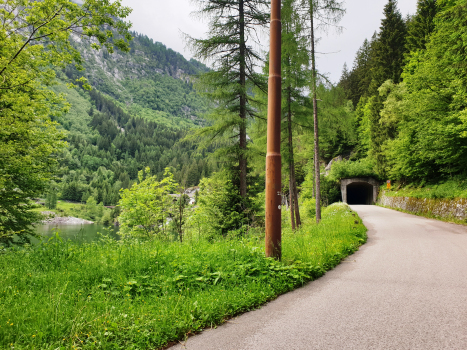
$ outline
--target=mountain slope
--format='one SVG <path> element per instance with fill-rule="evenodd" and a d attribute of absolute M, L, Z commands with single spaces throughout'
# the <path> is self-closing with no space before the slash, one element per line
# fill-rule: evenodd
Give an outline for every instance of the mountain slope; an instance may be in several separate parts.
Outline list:
<path fill-rule="evenodd" d="M 193 186 L 198 184 L 201 177 L 208 176 L 217 169 L 217 164 L 206 159 L 206 151 L 199 151 L 192 143 L 182 141 L 189 129 L 203 124 L 202 114 L 206 109 L 206 103 L 193 87 L 194 76 L 208 68 L 193 60 L 188 61 L 181 55 L 141 35 L 135 34 L 131 53 L 125 54 L 118 52 L 111 55 L 104 51 L 91 50 L 89 43 L 75 40 L 74 44 L 80 51 L 85 61 L 85 71 L 81 72 L 71 65 L 58 74 L 60 81 L 53 89 L 58 93 L 64 94 L 71 105 L 70 111 L 57 120 L 68 132 L 68 148 L 63 155 L 61 163 L 61 176 L 50 189 L 59 192 L 61 199 L 85 202 L 90 196 L 106 205 L 118 204 L 120 189 L 129 187 L 137 178 L 138 171 L 148 166 L 152 174 L 162 177 L 165 168 L 169 167 L 173 173 L 176 181 L 183 186 Z M 84 75 L 94 88 L 91 92 L 81 88 L 67 89 L 64 84 Z"/>
<path fill-rule="evenodd" d="M 133 115 L 160 122 L 164 119 L 171 119 L 175 122 L 185 126 L 203 124 L 202 115 L 206 110 L 207 106 L 206 101 L 193 89 L 193 76 L 207 70 L 205 66 L 194 60 L 188 61 L 180 54 L 166 48 L 163 44 L 153 41 L 146 36 L 133 33 L 134 37 L 130 53 L 116 52 L 110 55 L 105 49 L 98 51 L 91 48 L 88 42 L 81 41 L 78 37 L 74 37 L 74 44 L 81 53 L 85 61 L 85 72 L 78 72 L 75 67 L 69 66 L 64 72 L 70 80 L 84 75 L 93 87 L 119 101 L 124 109 Z"/>

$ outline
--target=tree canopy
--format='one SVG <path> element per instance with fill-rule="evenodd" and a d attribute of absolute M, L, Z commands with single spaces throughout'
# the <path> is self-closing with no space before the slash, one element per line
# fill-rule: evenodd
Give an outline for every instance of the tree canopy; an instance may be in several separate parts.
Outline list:
<path fill-rule="evenodd" d="M 0 114 L 2 126 L 0 133 L 0 238 L 3 244 L 12 244 L 14 235 L 21 241 L 27 241 L 29 235 L 34 233 L 30 225 L 37 221 L 38 217 L 29 211 L 31 199 L 44 191 L 53 175 L 57 160 L 57 154 L 64 146 L 63 139 L 64 135 L 50 118 L 66 111 L 67 107 L 62 96 L 57 95 L 48 87 L 54 83 L 57 67 L 62 67 L 73 62 L 80 68 L 82 60 L 79 54 L 69 41 L 69 36 L 74 35 L 82 40 L 89 39 L 96 50 L 104 45 L 109 52 L 116 48 L 128 51 L 128 42 L 131 38 L 128 32 L 130 24 L 120 21 L 131 12 L 118 1 L 113 2 L 109 1 L 85 0 L 82 6 L 68 0 L 31 1 L 27 0 L 0 0 L 0 92 Z M 121 37 L 113 38 L 110 31 L 105 29 L 116 28 Z M 85 80 L 81 78 L 81 83 L 86 84 Z"/>

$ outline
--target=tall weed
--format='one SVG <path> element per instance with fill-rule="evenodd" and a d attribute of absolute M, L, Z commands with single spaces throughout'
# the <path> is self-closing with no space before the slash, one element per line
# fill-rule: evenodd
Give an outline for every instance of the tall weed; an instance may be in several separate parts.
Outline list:
<path fill-rule="evenodd" d="M 253 309 L 278 296 L 322 275 L 359 247 L 366 240 L 366 230 L 359 219 L 346 205 L 338 204 L 326 208 L 321 225 L 307 224 L 294 233 L 286 229 L 283 236 L 283 261 L 279 262 L 265 257 L 263 252 L 264 238 L 257 234 L 207 241 L 199 237 L 183 243 L 156 240 L 146 241 L 116 241 L 105 239 L 98 243 L 75 244 L 69 241 L 62 242 L 58 236 L 40 245 L 7 250 L 0 254 L 1 281 L 0 298 L 0 348 L 31 349 L 134 349 L 159 348 L 206 328 L 216 325 L 237 314 Z"/>

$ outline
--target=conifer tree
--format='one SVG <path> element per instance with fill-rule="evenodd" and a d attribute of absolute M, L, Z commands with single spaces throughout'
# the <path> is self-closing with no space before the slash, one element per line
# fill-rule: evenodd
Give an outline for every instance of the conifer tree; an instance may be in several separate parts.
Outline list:
<path fill-rule="evenodd" d="M 434 18 L 438 10 L 437 1 L 435 0 L 418 0 L 417 9 L 417 13 L 410 22 L 408 26 L 407 40 L 406 47 L 408 52 L 413 52 L 426 49 L 426 44 L 429 36 L 433 31 L 435 26 L 434 23 Z"/>
<path fill-rule="evenodd" d="M 380 112 L 383 107 L 383 98 L 379 93 L 380 86 L 387 80 L 391 80 L 396 84 L 400 82 L 404 64 L 406 37 L 407 32 L 405 23 L 397 6 L 397 0 L 389 0 L 384 9 L 384 15 L 378 35 L 372 51 L 372 80 L 369 89 L 369 101 L 365 108 L 369 111 L 370 135 L 369 155 L 375 162 L 375 170 L 381 177 L 385 177 L 386 173 L 385 169 L 386 163 L 386 159 L 382 148 L 385 141 L 394 136 L 394 130 L 389 129 L 380 123 Z"/>
<path fill-rule="evenodd" d="M 330 27 L 338 28 L 337 25 L 345 13 L 342 2 L 335 0 L 302 0 L 302 5 L 306 15 L 307 21 L 309 21 L 309 35 L 311 50 L 310 54 L 312 71 L 310 84 L 313 103 L 314 137 L 314 158 L 316 197 L 316 221 L 320 223 L 321 219 L 320 174 L 319 147 L 318 105 L 317 107 L 317 93 L 318 75 L 316 67 L 316 54 L 317 30 L 326 30 Z"/>
<path fill-rule="evenodd" d="M 371 95 L 378 95 L 377 89 L 387 80 L 390 79 L 396 84 L 400 82 L 403 68 L 405 50 L 406 36 L 407 31 L 405 23 L 397 6 L 397 0 L 389 0 L 384 9 L 384 17 L 382 21 L 379 33 L 372 52 L 372 80 L 369 91 Z"/>
<path fill-rule="evenodd" d="M 376 37 L 376 32 L 371 40 L 365 39 L 362 45 L 357 52 L 351 71 L 346 73 L 344 71 L 340 81 L 339 85 L 343 87 L 345 92 L 346 98 L 352 101 L 354 107 L 357 107 L 361 97 L 367 95 L 372 78 L 371 67 L 372 69 L 372 49 L 374 48 Z"/>
<path fill-rule="evenodd" d="M 255 86 L 265 90 L 265 82 L 261 75 L 255 72 L 255 66 L 260 59 L 259 53 L 255 50 L 252 42 L 257 36 L 258 28 L 267 24 L 269 17 L 267 10 L 268 0 L 196 0 L 200 7 L 199 15 L 209 19 L 209 25 L 208 38 L 204 39 L 187 38 L 197 58 L 214 63 L 211 71 L 202 75 L 199 84 L 199 90 L 209 97 L 216 107 L 210 115 L 213 121 L 213 125 L 202 130 L 213 138 L 224 135 L 231 139 L 229 147 L 224 148 L 224 153 L 229 159 L 234 159 L 239 192 L 244 201 L 248 199 L 247 188 L 247 149 L 247 130 L 248 118 L 255 117 L 255 111 L 251 106 L 254 97 L 247 92 Z"/>
<path fill-rule="evenodd" d="M 301 35 L 303 30 L 303 23 L 297 11 L 298 2 L 295 0 L 283 0 L 281 20 L 282 22 L 282 74 L 283 104 L 282 102 L 283 111 L 286 121 L 283 125 L 286 125 L 285 137 L 287 146 L 284 159 L 287 161 L 289 169 L 289 198 L 292 230 L 300 226 L 301 222 L 298 200 L 298 193 L 296 177 L 293 136 L 293 130 L 298 125 L 293 123 L 296 119 L 305 118 L 307 113 L 304 100 L 305 98 L 302 93 L 303 88 L 307 86 L 308 80 L 307 68 L 309 60 L 306 38 Z"/>

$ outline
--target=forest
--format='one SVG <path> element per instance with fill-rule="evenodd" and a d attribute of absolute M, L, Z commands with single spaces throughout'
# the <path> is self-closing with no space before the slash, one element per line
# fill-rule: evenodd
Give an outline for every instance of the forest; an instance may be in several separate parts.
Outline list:
<path fill-rule="evenodd" d="M 269 17 L 267 1 L 255 0 L 242 16 L 248 19 L 239 34 L 233 29 L 241 19 L 235 9 L 227 20 L 220 15 L 222 8 L 204 8 L 211 21 L 223 20 L 224 26 L 214 25 L 203 39 L 187 37 L 196 58 L 202 61 L 211 60 L 210 68 L 194 59 L 189 60 L 144 35 L 117 26 L 105 32 L 106 39 L 89 46 L 74 33 L 66 43 L 70 60 L 59 63 L 49 73 L 35 76 L 38 91 L 48 86 L 50 96 L 40 102 L 48 109 L 44 119 L 55 142 L 47 142 L 50 167 L 23 198 L 48 198 L 47 205 L 52 208 L 58 199 L 85 203 L 90 197 L 106 206 L 118 206 L 123 190 L 137 184 L 140 171 L 150 168 L 147 174 L 162 182 L 168 171 L 180 188 L 211 186 L 218 181 L 229 183 L 225 204 L 219 205 L 223 216 L 234 215 L 229 229 L 247 230 L 252 225 L 262 225 L 265 173 L 268 57 L 263 58 L 247 40 L 257 25 L 266 29 Z M 350 176 L 372 176 L 382 181 L 391 180 L 401 185 L 420 186 L 451 181 L 463 183 L 466 141 L 463 2 L 419 0 L 416 14 L 403 18 L 395 1 L 391 0 L 385 5 L 381 25 L 371 38 L 365 39 L 351 67 L 343 66 L 341 80 L 334 86 L 316 66 L 316 42 L 324 32 L 337 29 L 345 10 L 342 3 L 332 0 L 314 2 L 287 0 L 282 3 L 282 134 L 283 200 L 293 228 L 300 227 L 302 210 L 319 222 L 321 207 L 340 201 L 339 179 Z M 18 187 L 13 173 L 2 175 L 10 189 Z M 17 229 L 38 219 L 19 210 L 16 214 L 30 216 Z M 343 159 L 324 172 L 324 167 L 335 158 Z M 15 169 L 4 160 L 12 158 L 4 157 L 3 169 Z M 23 205 L 21 198 L 13 206 Z M 6 135 L 2 144 L 10 142 Z M 15 88 L 5 90 L 14 93 Z"/>
<path fill-rule="evenodd" d="M 112 349 L 161 348 L 255 308 L 326 273 L 367 241 L 366 229 L 357 214 L 341 201 L 339 179 L 371 175 L 382 183 L 392 179 L 398 189 L 444 186 L 437 196 L 465 195 L 467 153 L 467 0 L 418 0 L 416 13 L 403 18 L 396 0 L 387 0 L 380 25 L 371 38 L 364 39 L 351 67 L 344 66 L 340 80 L 335 84 L 319 69 L 319 40 L 329 33 L 338 34 L 346 9 L 340 0 L 282 0 L 281 93 L 281 127 L 282 181 L 281 196 L 282 258 L 273 259 L 265 255 L 265 162 L 267 142 L 269 55 L 261 51 L 256 41 L 258 31 L 269 32 L 270 8 L 269 0 L 197 0 L 198 13 L 209 25 L 204 37 L 185 36 L 195 58 L 190 60 L 145 35 L 131 31 L 131 23 L 125 21 L 132 10 L 118 1 L 24 0 L 0 0 L 0 243 L 0 285 L 0 347 L 22 349 Z M 60 200 L 92 209 L 95 221 L 108 205 L 105 223 L 118 228 L 118 240 L 103 232 L 91 243 L 63 239 L 57 230 L 48 238 L 40 237 L 34 228 L 45 219 L 43 211 L 53 211 Z"/>

